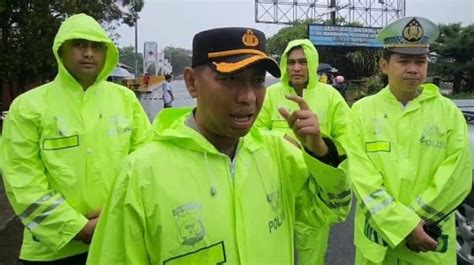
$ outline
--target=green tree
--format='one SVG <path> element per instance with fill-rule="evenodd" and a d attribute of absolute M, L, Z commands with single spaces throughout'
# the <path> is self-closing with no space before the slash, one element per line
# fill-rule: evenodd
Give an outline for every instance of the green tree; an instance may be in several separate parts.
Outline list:
<path fill-rule="evenodd" d="M 279 58 L 284 51 L 287 45 L 291 40 L 308 38 L 308 24 L 310 24 L 310 21 L 298 21 L 290 26 L 282 28 L 275 34 L 268 39 L 267 44 L 267 52 L 275 58 Z"/>
<path fill-rule="evenodd" d="M 135 47 L 133 46 L 125 46 L 127 47 L 119 48 L 120 59 L 120 63 L 124 64 L 131 67 L 135 67 Z M 143 75 L 144 71 L 143 70 L 143 55 L 142 53 L 138 53 L 138 69 L 137 74 L 138 76 Z"/>
<path fill-rule="evenodd" d="M 436 52 L 439 56 L 437 57 L 432 65 L 432 74 L 447 76 L 453 81 L 453 93 L 456 94 L 461 92 L 461 82 L 463 78 L 468 82 L 465 88 L 467 92 L 471 92 L 474 88 L 474 24 L 464 27 L 459 23 L 454 24 L 440 25 L 440 36 L 434 45 L 432 45 L 432 50 Z"/>
<path fill-rule="evenodd" d="M 185 66 L 191 66 L 191 58 L 192 52 L 188 50 L 181 48 L 169 47 L 165 47 L 164 52 L 165 56 L 171 64 L 173 68 L 173 74 L 175 75 L 179 75 L 183 74 Z"/>
<path fill-rule="evenodd" d="M 3 89 L 5 84 L 9 85 L 11 98 L 25 90 L 26 86 L 33 82 L 44 82 L 53 78 L 57 70 L 55 59 L 51 50 L 55 35 L 62 21 L 70 15 L 78 13 L 85 13 L 94 17 L 108 29 L 112 30 L 120 23 L 134 24 L 135 18 L 143 6 L 143 0 L 121 1 L 105 0 L 99 1 L 77 0 L 32 0 L 28 1 L 8 0 L 1 0 L 0 5 L 0 83 Z M 2 109 L 6 109 L 9 102 L 4 102 Z"/>
<path fill-rule="evenodd" d="M 316 46 L 320 57 L 320 62 L 328 63 L 338 68 L 339 72 L 346 76 L 347 78 L 356 79 L 366 76 L 370 76 L 378 71 L 378 66 L 377 62 L 380 57 L 380 49 L 367 48 L 363 47 L 348 47 L 326 46 Z M 308 24 L 316 23 L 309 20 L 298 22 L 290 26 L 282 28 L 282 29 L 268 39 L 268 52 L 274 57 L 278 59 L 284 51 L 287 45 L 291 40 L 298 39 L 308 38 Z M 336 18 L 336 25 L 358 27 L 362 26 L 359 22 L 347 22 L 342 18 Z M 324 21 L 316 21 L 317 24 L 331 25 L 333 23 L 329 20 Z"/>

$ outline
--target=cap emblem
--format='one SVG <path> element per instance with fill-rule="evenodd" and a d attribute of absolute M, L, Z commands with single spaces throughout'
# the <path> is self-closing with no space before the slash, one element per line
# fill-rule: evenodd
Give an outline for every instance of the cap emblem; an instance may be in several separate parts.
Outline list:
<path fill-rule="evenodd" d="M 403 35 L 402 33 L 403 38 L 409 42 L 414 42 L 418 41 L 423 37 L 424 33 L 423 29 L 418 21 L 414 18 L 408 23 L 407 24 L 403 30 Z"/>
<path fill-rule="evenodd" d="M 258 46 L 259 42 L 259 40 L 257 36 L 256 37 L 252 30 L 248 29 L 247 29 L 246 33 L 242 36 L 242 40 L 243 44 L 247 46 L 254 47 Z"/>

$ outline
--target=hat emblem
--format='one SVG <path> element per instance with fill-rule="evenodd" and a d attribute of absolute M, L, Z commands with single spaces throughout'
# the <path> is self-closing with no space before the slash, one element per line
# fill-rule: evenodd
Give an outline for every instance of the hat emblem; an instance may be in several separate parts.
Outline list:
<path fill-rule="evenodd" d="M 422 28 L 420 23 L 414 18 L 408 23 L 407 24 L 403 30 L 403 35 L 402 33 L 403 38 L 409 42 L 414 42 L 418 41 L 422 38 L 424 33 L 423 28 Z"/>
<path fill-rule="evenodd" d="M 246 33 L 242 36 L 242 40 L 243 44 L 247 46 L 254 47 L 258 46 L 259 42 L 259 40 L 258 38 L 251 29 L 247 29 Z"/>

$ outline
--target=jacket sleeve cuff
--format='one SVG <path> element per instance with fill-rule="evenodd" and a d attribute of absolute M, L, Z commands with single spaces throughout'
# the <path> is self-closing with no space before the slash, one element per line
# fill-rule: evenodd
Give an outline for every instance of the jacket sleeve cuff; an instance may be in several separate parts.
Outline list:
<path fill-rule="evenodd" d="M 395 248 L 400 244 L 404 242 L 409 235 L 416 227 L 421 220 L 419 216 L 414 212 L 410 209 L 405 206 L 397 205 L 394 212 L 387 213 L 382 216 L 373 216 L 378 220 L 378 229 L 382 230 L 384 235 L 385 235 L 384 239 L 388 239 L 386 241 L 391 248 Z M 390 215 L 398 215 L 395 221 L 398 224 L 394 227 L 393 222 L 388 221 Z"/>
<path fill-rule="evenodd" d="M 397 227 L 397 233 L 401 236 L 389 244 L 393 248 L 397 246 L 401 243 L 406 241 L 406 239 L 410 234 L 416 227 L 420 221 L 421 219 L 418 217 L 414 218 L 407 218 L 407 220 Z"/>
<path fill-rule="evenodd" d="M 334 192 L 338 193 L 344 190 L 349 190 L 350 186 L 349 180 L 345 172 L 342 168 L 334 167 L 325 163 L 322 161 L 316 158 L 307 151 L 304 152 L 304 159 L 310 173 L 316 180 L 319 185 L 329 192 Z"/>
<path fill-rule="evenodd" d="M 66 245 L 73 240 L 77 240 L 75 238 L 86 224 L 87 224 L 89 220 L 84 216 L 81 214 L 77 213 L 77 217 L 66 222 L 66 224 L 60 233 L 61 233 L 63 238 L 62 242 L 64 242 L 60 245 L 57 247 L 60 249 Z"/>
<path fill-rule="evenodd" d="M 311 151 L 305 147 L 304 148 L 306 152 L 315 158 L 324 163 L 330 165 L 337 168 L 341 161 L 345 160 L 345 156 L 343 156 L 339 157 L 336 145 L 335 144 L 331 139 L 324 137 L 322 138 L 328 148 L 328 150 L 327 154 L 323 156 L 319 156 Z"/>

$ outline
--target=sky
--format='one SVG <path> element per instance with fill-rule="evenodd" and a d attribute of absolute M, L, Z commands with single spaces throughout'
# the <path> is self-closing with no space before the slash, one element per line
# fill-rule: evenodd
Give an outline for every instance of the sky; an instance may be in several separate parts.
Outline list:
<path fill-rule="evenodd" d="M 146 0 L 138 22 L 138 51 L 143 52 L 143 43 L 147 41 L 157 41 L 159 51 L 169 46 L 183 48 L 191 50 L 193 36 L 200 31 L 216 27 L 237 26 L 257 28 L 265 33 L 268 37 L 278 32 L 284 25 L 278 25 L 255 22 L 255 0 Z M 406 0 L 406 16 L 422 16 L 428 18 L 436 23 L 455 23 L 460 22 L 466 25 L 474 23 L 474 0 Z M 117 41 L 119 47 L 134 46 L 135 40 L 135 28 L 124 25 L 118 28 L 117 33 L 121 36 Z M 348 0 L 337 0 L 342 3 L 348 3 Z M 327 3 L 327 0 L 318 0 L 322 3 Z M 305 2 L 308 0 L 301 0 L 298 2 Z"/>

